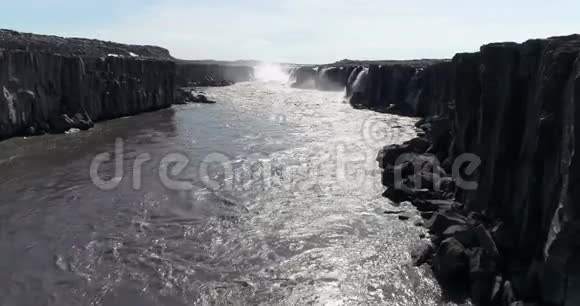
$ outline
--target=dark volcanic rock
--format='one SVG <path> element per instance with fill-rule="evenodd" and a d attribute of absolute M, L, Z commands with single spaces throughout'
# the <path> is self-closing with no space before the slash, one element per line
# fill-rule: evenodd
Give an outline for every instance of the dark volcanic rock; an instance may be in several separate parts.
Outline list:
<path fill-rule="evenodd" d="M 315 80 L 315 85 L 316 89 L 320 90 L 329 91 L 337 91 L 344 90 L 348 78 L 353 68 L 351 67 L 321 67 L 317 73 Z"/>
<path fill-rule="evenodd" d="M 418 244 L 413 247 L 411 251 L 411 255 L 412 261 L 414 266 L 420 266 L 430 261 L 435 251 L 433 244 L 425 240 L 421 240 Z"/>
<path fill-rule="evenodd" d="M 0 85 L 2 92 L 0 96 L 0 139 L 20 135 L 39 134 L 45 132 L 62 132 L 72 128 L 87 129 L 96 121 L 121 117 L 172 106 L 173 100 L 175 66 L 173 62 L 164 60 L 128 57 L 105 56 L 100 58 L 83 58 L 37 51 L 3 50 L 0 54 Z"/>
<path fill-rule="evenodd" d="M 505 223 L 514 225 L 512 241 L 516 244 L 511 248 L 515 257 L 526 258 L 529 263 L 536 259 L 545 261 L 542 278 L 543 287 L 541 302 L 562 305 L 575 299 L 571 293 L 580 289 L 572 289 L 568 280 L 576 277 L 580 272 L 567 268 L 580 248 L 573 237 L 579 234 L 579 223 L 575 213 L 577 208 L 575 181 L 579 171 L 575 168 L 575 164 L 576 122 L 580 118 L 576 112 L 580 89 L 578 80 L 580 45 L 580 36 L 571 36 L 539 40 L 534 40 L 521 44 L 492 44 L 484 46 L 479 54 L 459 54 L 454 59 L 455 71 L 462 74 L 456 77 L 456 93 L 454 118 L 453 151 L 455 155 L 463 153 L 476 153 L 481 159 L 482 165 L 471 177 L 476 179 L 479 185 L 477 190 L 461 192 L 457 194 L 469 209 L 486 211 Z"/>
<path fill-rule="evenodd" d="M 292 87 L 297 88 L 308 89 L 312 89 L 316 88 L 316 83 L 317 71 L 314 67 L 308 66 L 302 66 L 304 67 L 299 67 L 291 71 L 290 79 L 293 81 L 291 85 Z"/>
<path fill-rule="evenodd" d="M 378 111 L 413 116 L 420 116 L 445 115 L 449 113 L 449 103 L 452 92 L 453 66 L 450 61 L 434 60 L 425 60 L 423 61 L 384 61 L 370 62 L 358 65 L 354 62 L 346 61 L 324 66 L 303 66 L 290 69 L 291 78 L 293 87 L 310 89 L 329 90 L 342 90 L 346 88 L 346 97 L 351 105 L 357 108 L 365 108 Z"/>
<path fill-rule="evenodd" d="M 315 89 L 327 91 L 339 91 L 345 89 L 348 79 L 354 67 L 346 66 L 347 67 L 336 66 L 301 66 L 290 69 L 290 74 L 291 86 L 295 88 L 310 89 Z"/>
<path fill-rule="evenodd" d="M 452 62 L 432 65 L 411 79 L 409 91 L 425 95 L 426 99 L 408 99 L 406 104 L 416 106 L 412 115 L 430 116 L 419 124 L 431 146 L 425 151 L 441 163 L 431 162 L 431 169 L 443 168 L 443 172 L 437 172 L 413 169 L 413 161 L 424 153 L 415 153 L 406 146 L 390 146 L 381 152 L 379 162 L 383 171 L 383 182 L 387 187 L 386 195 L 395 200 L 409 200 L 424 211 L 434 210 L 427 225 L 435 235 L 444 239 L 433 261 L 434 269 L 442 276 L 464 275 L 465 257 L 470 262 L 469 285 L 472 297 L 476 302 L 508 305 L 521 298 L 543 305 L 580 305 L 580 245 L 578 238 L 580 230 L 580 161 L 576 146 L 580 141 L 580 54 L 580 35 L 571 35 L 521 43 L 500 43 L 485 45 L 476 53 L 455 55 Z M 439 210 L 425 195 L 435 193 L 438 179 L 449 185 L 436 195 L 446 200 L 459 202 L 460 212 L 455 209 Z M 466 153 L 480 161 L 480 166 L 471 169 L 455 165 Z M 412 189 L 409 181 L 421 182 L 422 189 Z M 382 87 L 370 77 L 368 88 Z M 411 155 L 411 160 L 399 160 L 401 154 Z M 401 180 L 391 178 L 395 172 L 403 175 Z M 370 67 L 369 76 L 381 70 Z"/>
<path fill-rule="evenodd" d="M 176 85 L 182 87 L 199 87 L 222 86 L 228 86 L 238 82 L 244 82 L 252 80 L 254 76 L 254 68 L 246 66 L 221 65 L 213 64 L 206 64 L 194 62 L 182 61 L 177 61 L 176 72 Z"/>
<path fill-rule="evenodd" d="M 466 217 L 458 213 L 457 213 L 450 210 L 442 212 L 436 213 L 427 221 L 425 225 L 431 232 L 436 233 L 444 233 L 448 229 L 453 226 L 457 226 L 466 225 L 467 223 Z"/>
<path fill-rule="evenodd" d="M 454 282 L 468 279 L 469 271 L 469 260 L 464 246 L 454 238 L 448 238 L 441 243 L 433 259 L 433 269 L 439 280 L 446 282 Z"/>
<path fill-rule="evenodd" d="M 167 50 L 159 47 L 127 45 L 88 39 L 59 37 L 0 30 L 0 124 L 0 140 L 18 135 L 36 135 L 48 132 L 63 132 L 71 128 L 86 129 L 92 126 L 93 122 L 127 116 L 168 107 L 176 101 L 183 104 L 182 100 L 173 98 L 176 84 L 203 86 L 222 86 L 253 79 L 253 68 L 228 65 L 213 65 L 180 61 L 172 58 Z M 190 99 L 203 103 L 212 103 L 204 95 Z"/>
<path fill-rule="evenodd" d="M 366 108 L 384 112 L 413 116 L 429 116 L 448 113 L 448 105 L 452 90 L 452 62 L 440 61 L 438 62 L 426 62 L 422 65 L 409 65 L 404 63 L 398 64 L 372 65 L 368 67 L 360 67 L 354 68 L 347 80 L 347 97 L 352 105 L 359 108 Z"/>
<path fill-rule="evenodd" d="M 207 98 L 207 96 L 203 93 L 197 92 L 190 88 L 180 88 L 176 90 L 175 98 L 176 100 L 174 104 L 183 104 L 194 103 L 211 104 L 215 104 L 216 102 Z"/>

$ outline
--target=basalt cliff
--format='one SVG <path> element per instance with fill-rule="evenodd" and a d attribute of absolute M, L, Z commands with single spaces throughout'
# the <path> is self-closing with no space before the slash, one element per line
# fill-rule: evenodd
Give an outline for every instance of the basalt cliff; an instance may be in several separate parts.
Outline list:
<path fill-rule="evenodd" d="M 378 160 L 383 172 L 383 183 L 387 188 L 385 195 L 396 203 L 409 203 L 419 210 L 431 235 L 411 251 L 415 264 L 429 263 L 445 288 L 462 287 L 477 305 L 580 305 L 580 156 L 577 152 L 580 141 L 580 35 L 562 37 L 529 40 L 523 43 L 495 43 L 482 46 L 479 52 L 458 54 L 451 60 L 425 64 L 391 63 L 380 65 L 336 65 L 316 67 L 301 67 L 293 70 L 295 87 L 327 88 L 326 82 L 331 82 L 335 89 L 346 89 L 347 98 L 355 106 L 423 118 L 417 125 L 421 130 L 419 137 L 403 144 L 387 146 L 380 152 Z"/>
<path fill-rule="evenodd" d="M 429 263 L 445 288 L 463 286 L 473 301 L 482 305 L 580 305 L 580 155 L 576 153 L 580 138 L 580 82 L 580 35 L 531 40 L 523 43 L 496 43 L 482 46 L 479 52 L 458 54 L 450 60 L 360 63 L 344 62 L 321 66 L 304 66 L 289 68 L 293 87 L 345 91 L 348 101 L 356 107 L 422 118 L 417 125 L 420 130 L 418 137 L 406 143 L 384 147 L 378 157 L 387 196 L 395 203 L 409 203 L 417 208 L 431 234 L 411 252 L 415 264 Z M 175 91 L 178 87 L 223 85 L 251 79 L 252 68 L 175 60 L 167 50 L 158 47 L 126 45 L 85 39 L 70 39 L 0 30 L 0 138 L 90 128 L 94 122 L 168 107 L 175 103 Z"/>
<path fill-rule="evenodd" d="M 207 86 L 226 85 L 234 82 L 249 80 L 253 74 L 253 68 L 190 63 L 174 59 L 167 50 L 159 47 L 130 45 L 79 38 L 66 38 L 17 32 L 8 30 L 0 30 L 0 140 L 15 136 L 34 135 L 48 132 L 59 133 L 72 128 L 87 129 L 93 126 L 94 122 L 136 114 L 168 107 L 174 104 L 176 86 Z"/>
<path fill-rule="evenodd" d="M 451 62 L 444 60 L 416 60 L 412 61 L 392 61 L 372 62 L 368 64 L 359 64 L 351 62 L 342 62 L 321 66 L 303 66 L 290 69 L 291 79 L 291 86 L 298 88 L 326 90 L 346 90 L 346 97 L 354 107 L 401 114 L 411 116 L 429 116 L 442 111 L 441 107 L 449 99 L 450 93 Z"/>

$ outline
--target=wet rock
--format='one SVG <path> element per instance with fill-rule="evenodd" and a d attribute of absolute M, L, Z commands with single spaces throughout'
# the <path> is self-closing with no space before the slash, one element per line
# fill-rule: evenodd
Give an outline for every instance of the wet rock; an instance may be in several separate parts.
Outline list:
<path fill-rule="evenodd" d="M 340 91 L 345 89 L 347 81 L 354 67 L 335 67 L 329 66 L 327 67 L 319 67 L 314 80 L 315 88 L 319 90 L 328 91 Z"/>
<path fill-rule="evenodd" d="M 412 203 L 419 211 L 424 212 L 429 212 L 444 211 L 461 206 L 461 204 L 451 200 L 446 200 L 424 199 L 415 199 Z"/>
<path fill-rule="evenodd" d="M 412 212 L 407 211 L 398 215 L 398 219 L 403 221 L 407 221 L 414 217 L 416 215 Z"/>
<path fill-rule="evenodd" d="M 213 104 L 217 103 L 216 102 L 212 100 L 209 100 L 206 95 L 202 94 L 192 94 L 192 100 L 190 100 L 194 103 Z"/>
<path fill-rule="evenodd" d="M 62 115 L 52 119 L 49 121 L 50 127 L 50 133 L 63 133 L 71 129 L 87 130 L 94 126 L 92 122 L 88 116 L 84 116 L 80 114 L 76 114 L 71 117 L 63 113 Z"/>
<path fill-rule="evenodd" d="M 207 98 L 207 97 L 204 93 L 198 92 L 192 89 L 188 88 L 181 88 L 176 90 L 175 100 L 176 98 L 175 104 L 201 103 L 204 104 L 215 104 L 216 102 Z"/>
<path fill-rule="evenodd" d="M 454 238 L 448 238 L 441 243 L 433 259 L 433 269 L 437 277 L 443 282 L 454 281 L 460 281 L 468 278 L 469 270 L 469 263 L 465 247 L 458 241 Z"/>
<path fill-rule="evenodd" d="M 418 155 L 426 152 L 430 145 L 430 144 L 427 140 L 420 138 L 416 138 L 400 145 L 390 145 L 383 148 L 379 153 L 377 160 L 381 168 L 383 168 L 400 164 L 405 161 L 414 162 L 414 164 L 429 163 L 434 165 L 439 163 L 435 160 L 431 159 L 429 160 L 422 156 Z M 404 155 L 410 155 L 407 157 Z"/>
<path fill-rule="evenodd" d="M 391 215 L 396 215 L 406 212 L 403 210 L 386 210 L 385 209 L 384 214 Z"/>
<path fill-rule="evenodd" d="M 414 266 L 420 266 L 430 261 L 435 251 L 433 245 L 429 242 L 423 240 L 418 243 L 412 248 L 411 253 L 412 262 Z"/>
<path fill-rule="evenodd" d="M 314 89 L 316 86 L 316 81 L 317 71 L 314 67 L 308 66 L 297 67 L 291 74 L 291 79 L 295 80 L 291 85 L 291 87 L 295 88 L 310 89 Z"/>
<path fill-rule="evenodd" d="M 432 218 L 435 212 L 433 211 L 424 211 L 426 212 L 420 211 L 420 214 L 423 219 L 428 220 Z"/>
<path fill-rule="evenodd" d="M 441 235 L 432 234 L 431 233 L 429 237 L 434 246 L 439 246 L 442 242 L 444 240 Z"/>
<path fill-rule="evenodd" d="M 442 235 L 445 239 L 453 237 L 465 246 L 468 247 L 473 247 L 477 245 L 477 239 L 476 234 L 472 227 L 468 225 L 454 225 L 445 229 Z"/>
<path fill-rule="evenodd" d="M 455 212 L 451 211 L 445 211 L 443 212 L 438 212 L 434 213 L 432 217 L 427 221 L 425 225 L 431 232 L 436 233 L 443 233 L 447 229 L 452 226 L 461 225 L 467 225 L 466 217 L 463 216 Z"/>

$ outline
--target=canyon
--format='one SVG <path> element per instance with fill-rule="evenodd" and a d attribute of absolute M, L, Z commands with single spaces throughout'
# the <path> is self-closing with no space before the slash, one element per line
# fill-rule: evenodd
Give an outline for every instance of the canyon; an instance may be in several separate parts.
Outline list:
<path fill-rule="evenodd" d="M 416 124 L 420 130 L 418 137 L 404 143 L 385 146 L 378 155 L 386 197 L 396 204 L 409 202 L 419 210 L 431 235 L 421 241 L 412 255 L 417 265 L 429 263 L 444 288 L 459 284 L 475 303 L 483 305 L 580 305 L 580 246 L 577 239 L 580 229 L 579 205 L 580 159 L 576 154 L 576 145 L 580 140 L 580 108 L 575 103 L 580 100 L 580 35 L 572 35 L 514 43 L 494 43 L 482 46 L 479 52 L 457 54 L 450 60 L 393 61 L 362 63 L 345 61 L 328 65 L 304 65 L 288 68 L 292 87 L 328 91 L 344 91 L 347 100 L 353 107 L 409 117 L 423 118 Z M 71 128 L 88 129 L 96 122 L 170 107 L 176 103 L 176 89 L 180 87 L 223 86 L 252 79 L 253 67 L 193 62 L 175 60 L 163 47 L 135 46 L 81 39 L 69 39 L 0 30 L 0 140 L 12 137 L 48 133 L 61 133 Z M 456 163 L 467 155 L 477 158 L 477 168 Z M 460 183 L 467 180 L 476 184 L 478 188 L 463 188 Z"/>

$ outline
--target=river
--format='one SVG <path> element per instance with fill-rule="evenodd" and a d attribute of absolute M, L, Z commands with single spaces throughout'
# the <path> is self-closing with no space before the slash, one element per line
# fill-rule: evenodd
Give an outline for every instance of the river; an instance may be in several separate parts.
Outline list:
<path fill-rule="evenodd" d="M 191 104 L 151 113 L 99 123 L 94 129 L 85 132 L 12 139 L 0 144 L 0 305 L 370 305 L 442 305 L 440 289 L 427 268 L 412 267 L 408 251 L 422 231 L 410 221 L 402 222 L 395 216 L 383 214 L 390 202 L 381 196 L 380 175 L 375 158 L 380 146 L 404 141 L 415 136 L 412 119 L 353 109 L 343 101 L 343 93 L 294 89 L 277 82 L 251 82 L 204 90 L 219 103 L 212 105 Z"/>

